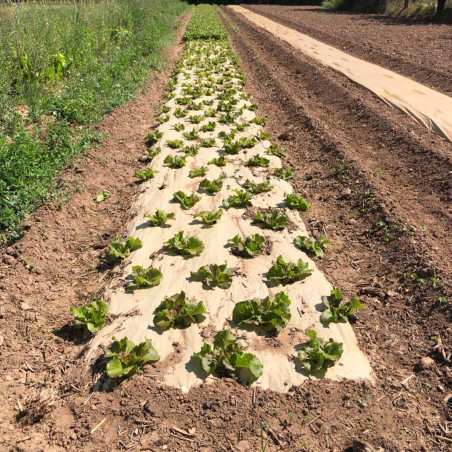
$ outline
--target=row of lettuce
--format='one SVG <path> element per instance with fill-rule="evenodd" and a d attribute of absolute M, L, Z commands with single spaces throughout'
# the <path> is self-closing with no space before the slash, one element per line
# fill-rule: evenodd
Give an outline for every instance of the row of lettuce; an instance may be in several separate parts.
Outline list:
<path fill-rule="evenodd" d="M 201 5 L 197 9 L 185 35 L 186 42 L 183 56 L 173 73 L 166 98 L 174 100 L 177 107 L 174 112 L 176 117 L 186 119 L 173 127 L 181 136 L 180 140 L 169 140 L 164 144 L 179 153 L 165 158 L 164 164 L 177 171 L 204 148 L 217 146 L 217 139 L 221 140 L 221 154 L 204 166 L 194 167 L 189 173 L 189 178 L 202 178 L 196 192 L 187 193 L 180 191 L 174 193 L 174 202 L 179 204 L 180 208 L 189 211 L 204 195 L 214 195 L 223 189 L 223 175 L 215 179 L 205 178 L 211 165 L 222 167 L 228 165 L 228 157 L 252 148 L 261 140 L 269 140 L 269 136 L 260 129 L 256 137 L 236 139 L 236 135 L 252 124 L 265 125 L 265 119 L 256 117 L 250 121 L 236 121 L 245 109 L 253 111 L 257 108 L 243 90 L 243 74 L 237 66 L 237 61 L 226 39 L 227 35 L 212 6 Z M 212 344 L 206 343 L 194 357 L 206 374 L 235 376 L 242 382 L 250 383 L 259 378 L 263 371 L 262 363 L 229 328 L 217 333 Z M 273 296 L 236 302 L 231 321 L 239 327 L 263 328 L 269 335 L 278 335 L 291 321 L 290 307 L 291 301 L 283 290 Z M 114 341 L 104 356 L 109 359 L 105 372 L 112 378 L 122 378 L 132 375 L 144 364 L 157 361 L 160 357 L 149 339 L 137 345 L 125 338 Z M 162 331 L 202 322 L 209 313 L 202 301 L 189 300 L 184 291 L 164 298 L 155 312 L 153 326 Z M 306 332 L 310 340 L 299 348 L 295 359 L 302 372 L 317 374 L 325 371 L 339 360 L 343 351 L 342 344 L 331 339 L 326 341 L 318 337 L 313 329 Z M 245 209 L 251 206 L 254 197 L 272 190 L 271 180 L 265 179 L 259 183 L 246 180 L 241 189 L 237 189 L 226 198 L 216 210 L 198 212 L 192 216 L 205 227 L 215 227 L 226 209 Z M 273 287 L 284 286 L 307 279 L 314 272 L 300 259 L 296 262 L 288 262 L 280 255 L 266 273 L 266 283 Z M 237 271 L 226 263 L 204 265 L 190 275 L 193 282 L 200 282 L 205 290 L 230 288 Z M 353 317 L 353 311 L 363 307 L 356 297 L 346 302 L 338 289 L 322 300 L 325 306 L 321 316 L 322 323 L 346 322 Z M 98 297 L 91 304 L 72 309 L 76 322 L 95 334 L 107 321 L 108 305 Z M 244 259 L 251 259 L 269 250 L 269 238 L 258 233 L 247 237 L 235 236 L 226 241 L 231 253 Z M 164 244 L 169 253 L 189 258 L 201 255 L 206 245 L 198 238 L 179 231 Z M 152 267 L 133 266 L 129 290 L 148 289 L 159 285 L 164 275 L 159 269 Z M 118 237 L 111 244 L 104 259 L 110 264 L 117 265 L 143 245 L 140 239 L 129 237 L 125 239 Z M 258 211 L 252 221 L 264 230 L 282 231 L 291 225 L 288 216 L 275 208 Z M 323 237 L 298 236 L 294 240 L 293 245 L 313 257 L 322 258 L 325 244 L 330 243 Z M 148 227 L 163 227 L 172 221 L 177 213 L 156 210 L 145 214 Z M 285 208 L 305 212 L 311 205 L 299 194 L 290 194 L 285 197 Z M 148 144 L 148 158 L 151 162 L 162 150 L 157 145 L 164 135 L 157 131 L 145 137 Z M 174 90 L 181 75 L 192 69 L 196 72 L 196 83 L 184 83 L 181 95 L 176 95 Z M 269 168 L 271 160 L 261 155 L 256 155 L 243 162 L 246 167 Z M 293 169 L 274 168 L 272 176 L 286 180 L 293 177 Z M 156 170 L 150 167 L 136 174 L 141 181 L 153 179 Z M 266 149 L 267 154 L 284 158 L 285 150 L 272 145 Z M 230 125 L 230 132 L 221 132 L 212 139 L 217 122 Z M 163 123 L 170 119 L 170 107 L 162 106 L 159 120 Z M 239 99 L 246 101 L 241 108 L 236 107 Z M 208 133 L 210 138 L 200 138 L 200 132 Z M 186 130 L 186 123 L 193 124 L 193 130 Z"/>

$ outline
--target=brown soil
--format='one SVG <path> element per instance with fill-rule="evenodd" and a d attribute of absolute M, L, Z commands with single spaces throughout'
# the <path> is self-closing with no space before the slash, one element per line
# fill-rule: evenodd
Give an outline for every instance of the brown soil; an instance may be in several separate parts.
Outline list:
<path fill-rule="evenodd" d="M 353 55 L 404 75 L 426 85 L 450 95 L 452 91 L 452 68 L 449 57 L 452 53 L 452 26 L 447 24 L 421 23 L 372 14 L 358 14 L 326 10 L 317 6 L 295 5 L 278 5 L 264 4 L 262 5 L 243 5 L 253 11 Z"/>
<path fill-rule="evenodd" d="M 434 300 L 450 286 L 445 237 L 435 237 L 431 229 L 418 229 L 419 204 L 429 201 L 431 210 L 441 212 L 431 220 L 434 233 L 444 236 L 446 224 L 442 217 L 447 199 L 442 192 L 449 163 L 444 142 L 413 125 L 410 136 L 406 120 L 394 113 L 383 115 L 383 106 L 366 93 L 357 97 L 356 87 L 290 53 L 288 49 L 235 17 L 240 33 L 229 30 L 247 76 L 247 87 L 269 119 L 267 128 L 290 153 L 287 164 L 298 167 L 294 186 L 314 204 L 305 217 L 313 233 L 326 233 L 332 242 L 319 265 L 328 277 L 349 296 L 359 292 L 367 307 L 355 325 L 355 332 L 375 371 L 376 383 L 310 381 L 285 395 L 243 387 L 229 379 L 194 389 L 187 394 L 158 384 L 151 365 L 112 392 L 89 392 L 99 376 L 82 366 L 86 344 L 71 328 L 70 306 L 88 302 L 93 294 L 101 292 L 113 273 L 98 264 L 111 238 L 121 233 L 131 214 L 129 208 L 138 190 L 133 174 L 143 166 L 144 137 L 152 124 L 169 70 L 151 79 L 138 99 L 115 111 L 99 128 L 110 137 L 68 169 L 66 179 L 74 194 L 66 203 L 44 206 L 28 222 L 28 234 L 4 252 L 0 266 L 0 399 L 0 450 L 41 451 L 86 450 L 261 451 L 261 438 L 270 443 L 266 451 L 346 451 L 355 437 L 388 451 L 440 451 L 450 447 L 451 385 L 450 354 L 450 308 Z M 391 166 L 384 149 L 392 149 L 399 166 L 404 154 L 424 190 L 416 190 L 417 203 L 402 195 Z M 55 406 L 41 421 L 29 424 L 45 405 L 38 402 L 27 406 L 27 401 L 44 385 L 59 390 Z M 375 146 L 384 157 L 384 179 L 369 176 L 370 163 L 356 159 L 365 146 Z M 375 225 L 376 220 L 399 221 L 406 213 L 408 224 L 417 226 L 415 235 L 393 227 L 388 243 Z M 427 277 L 437 273 L 443 288 L 434 291 L 429 284 L 409 283 L 402 275 L 408 270 Z M 346 128 L 350 108 L 360 108 L 355 130 Z M 105 187 L 113 193 L 107 201 L 96 205 L 92 199 Z M 407 193 L 416 187 L 402 166 L 399 170 Z M 329 79 L 330 100 L 340 97 L 341 103 L 326 102 L 321 87 Z M 424 371 L 416 367 L 421 357 L 430 356 L 435 360 Z M 170 51 L 169 69 L 181 51 L 180 44 Z M 315 89 L 307 96 L 303 80 L 309 76 Z M 30 410 L 20 421 L 15 420 L 21 406 Z M 320 110 L 328 108 L 332 118 L 325 122 Z M 440 337 L 445 347 L 436 347 L 432 336 Z"/>

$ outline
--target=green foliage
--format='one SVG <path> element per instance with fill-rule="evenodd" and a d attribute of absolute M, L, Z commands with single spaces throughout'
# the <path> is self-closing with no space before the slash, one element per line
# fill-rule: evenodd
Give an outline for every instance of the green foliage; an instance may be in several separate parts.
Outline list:
<path fill-rule="evenodd" d="M 148 149 L 147 152 L 147 157 L 149 161 L 152 161 L 161 151 L 161 147 L 156 147 L 158 148 Z"/>
<path fill-rule="evenodd" d="M 182 118 L 186 117 L 187 113 L 187 111 L 182 109 L 183 108 L 177 107 L 175 111 L 175 116 L 178 118 Z"/>
<path fill-rule="evenodd" d="M 316 239 L 313 237 L 302 236 L 298 236 L 294 238 L 293 243 L 295 247 L 305 252 L 311 256 L 315 256 L 319 258 L 323 258 L 324 252 L 324 245 L 330 243 L 329 240 L 322 236 L 318 239 Z"/>
<path fill-rule="evenodd" d="M 232 282 L 232 278 L 235 274 L 235 270 L 227 267 L 227 262 L 221 265 L 213 264 L 200 267 L 197 272 L 191 272 L 191 276 L 195 281 L 202 282 L 206 289 L 213 289 L 214 287 L 218 287 L 223 289 L 227 289 L 231 286 Z"/>
<path fill-rule="evenodd" d="M 237 255 L 244 257 L 254 257 L 262 252 L 265 244 L 265 237 L 258 234 L 254 234 L 243 239 L 239 234 L 227 241 L 233 244 L 232 248 L 232 252 Z"/>
<path fill-rule="evenodd" d="M 163 133 L 158 131 L 154 132 L 156 133 L 150 132 L 148 133 L 145 138 L 145 141 L 148 146 L 152 146 L 156 144 L 163 136 Z"/>
<path fill-rule="evenodd" d="M 179 132 L 185 130 L 185 125 L 183 123 L 179 123 L 174 125 L 174 129 Z"/>
<path fill-rule="evenodd" d="M 295 283 L 295 282 L 304 280 L 312 274 L 314 270 L 308 268 L 308 263 L 303 262 L 300 258 L 297 263 L 289 262 L 285 262 L 281 255 L 277 259 L 276 263 L 267 271 L 267 278 L 270 283 L 277 285 L 285 285 Z"/>
<path fill-rule="evenodd" d="M 229 330 L 222 330 L 215 335 L 213 345 L 206 343 L 202 346 L 200 351 L 192 356 L 197 359 L 204 372 L 208 375 L 215 373 L 221 376 L 224 375 L 236 376 L 242 383 L 251 383 L 258 379 L 263 373 L 263 366 L 259 359 L 253 354 L 246 352 L 246 346 Z"/>
<path fill-rule="evenodd" d="M 245 166 L 262 167 L 269 167 L 270 163 L 270 160 L 264 157 L 262 157 L 258 155 L 254 155 L 254 156 L 250 158 L 245 162 Z"/>
<path fill-rule="evenodd" d="M 180 292 L 180 293 L 164 299 L 155 311 L 155 315 L 153 321 L 154 325 L 158 328 L 165 331 L 171 328 L 178 327 L 185 327 L 189 326 L 193 323 L 198 323 L 204 320 L 204 314 L 207 314 L 206 308 L 202 302 L 190 302 L 186 300 L 185 292 Z"/>
<path fill-rule="evenodd" d="M 148 218 L 149 219 L 149 223 L 153 226 L 161 226 L 159 227 L 166 225 L 167 221 L 175 218 L 175 214 L 174 213 L 170 213 L 166 214 L 164 211 L 157 209 L 154 214 L 147 212 L 144 214 L 144 218 Z"/>
<path fill-rule="evenodd" d="M 151 288 L 159 285 L 161 281 L 163 276 L 161 272 L 157 269 L 153 267 L 149 267 L 145 268 L 139 265 L 132 267 L 132 280 L 133 282 L 131 286 L 132 289 L 138 289 Z"/>
<path fill-rule="evenodd" d="M 251 122 L 258 125 L 263 126 L 265 126 L 267 122 L 267 118 L 263 117 L 258 117 L 256 116 L 253 120 L 249 121 Z"/>
<path fill-rule="evenodd" d="M 95 201 L 98 203 L 102 202 L 106 200 L 110 197 L 111 193 L 109 190 L 105 189 L 104 189 L 96 196 Z"/>
<path fill-rule="evenodd" d="M 267 150 L 267 154 L 270 155 L 272 155 L 280 157 L 285 157 L 287 151 L 285 149 L 281 148 L 279 148 L 275 145 L 271 145 Z"/>
<path fill-rule="evenodd" d="M 214 139 L 204 139 L 199 143 L 200 147 L 211 148 L 216 146 L 216 140 Z"/>
<path fill-rule="evenodd" d="M 172 149 L 178 149 L 182 147 L 183 145 L 183 141 L 181 140 L 168 140 L 166 143 L 166 145 Z"/>
<path fill-rule="evenodd" d="M 208 162 L 208 164 L 212 164 L 218 166 L 218 167 L 222 167 L 226 165 L 227 162 L 224 156 L 224 155 L 219 156 L 221 157 L 215 158 L 213 159 Z"/>
<path fill-rule="evenodd" d="M 226 200 L 224 200 L 222 204 L 224 208 L 228 209 L 231 208 L 244 208 L 251 205 L 251 199 L 252 195 L 250 193 L 243 190 L 235 189 L 234 194 L 229 196 Z"/>
<path fill-rule="evenodd" d="M 348 303 L 343 303 L 343 295 L 341 291 L 333 289 L 328 297 L 322 297 L 322 300 L 326 308 L 322 313 L 321 317 L 321 321 L 328 324 L 331 323 L 343 323 L 347 322 L 349 318 L 353 318 L 354 316 L 352 312 L 354 310 L 361 310 L 365 308 L 356 297 L 352 297 Z"/>
<path fill-rule="evenodd" d="M 201 126 L 201 131 L 206 132 L 210 132 L 215 130 L 216 126 L 216 122 L 214 121 L 209 121 L 208 123 Z"/>
<path fill-rule="evenodd" d="M 192 141 L 197 140 L 199 137 L 199 131 L 194 128 L 191 131 L 182 133 L 185 139 Z"/>
<path fill-rule="evenodd" d="M 288 296 L 284 292 L 278 292 L 273 299 L 268 296 L 262 299 L 256 299 L 238 302 L 235 306 L 233 312 L 233 322 L 238 325 L 261 325 L 270 328 L 278 333 L 288 324 L 291 318 L 290 307 L 291 302 Z"/>
<path fill-rule="evenodd" d="M 275 176 L 279 177 L 281 179 L 286 181 L 293 178 L 294 169 L 288 169 L 284 170 L 283 168 L 275 168 L 274 172 Z"/>
<path fill-rule="evenodd" d="M 248 191 L 253 194 L 258 194 L 271 191 L 273 189 L 273 185 L 268 181 L 261 182 L 259 183 L 255 183 L 247 179 L 244 185 L 244 186 L 247 190 Z"/>
<path fill-rule="evenodd" d="M 308 343 L 303 345 L 299 350 L 297 355 L 296 360 L 302 371 L 304 371 L 310 374 L 315 374 L 324 371 L 330 367 L 334 366 L 337 361 L 341 358 L 343 350 L 343 344 L 330 339 L 326 342 L 323 338 L 318 338 L 316 332 L 313 330 L 307 330 L 306 335 L 311 338 Z"/>
<path fill-rule="evenodd" d="M 184 146 L 183 151 L 184 152 L 186 156 L 195 156 L 198 154 L 199 150 L 199 146 L 195 144 L 188 146 Z"/>
<path fill-rule="evenodd" d="M 164 164 L 168 165 L 171 168 L 175 169 L 182 168 L 186 163 L 186 157 L 184 156 L 174 156 L 168 155 L 164 160 Z"/>
<path fill-rule="evenodd" d="M 218 192 L 222 189 L 224 177 L 220 176 L 216 179 L 212 180 L 204 179 L 200 184 L 198 190 L 201 191 L 211 194 L 214 194 Z"/>
<path fill-rule="evenodd" d="M 195 124 L 199 124 L 204 118 L 204 116 L 202 115 L 192 115 L 188 118 L 190 122 L 190 123 Z"/>
<path fill-rule="evenodd" d="M 136 373 L 140 368 L 149 363 L 157 362 L 160 358 L 157 352 L 153 346 L 151 340 L 148 339 L 140 344 L 136 345 L 125 337 L 119 341 L 114 338 L 110 348 L 105 351 L 104 357 L 110 359 L 106 367 L 106 373 L 111 378 L 118 378 L 129 377 Z"/>
<path fill-rule="evenodd" d="M 178 191 L 173 194 L 174 198 L 174 201 L 179 203 L 183 209 L 187 210 L 194 206 L 201 198 L 194 192 L 193 192 L 189 195 L 188 195 L 181 191 Z"/>
<path fill-rule="evenodd" d="M 204 249 L 204 244 L 200 239 L 195 236 L 184 237 L 184 231 L 180 231 L 174 235 L 171 239 L 166 242 L 167 248 L 172 251 L 178 254 L 193 257 L 199 255 Z"/>
<path fill-rule="evenodd" d="M 94 334 L 103 327 L 106 321 L 106 315 L 108 311 L 108 306 L 106 302 L 101 299 L 96 297 L 91 304 L 87 305 L 83 305 L 79 307 L 71 307 L 70 310 L 74 316 L 75 324 L 83 325 L 90 333 Z"/>
<path fill-rule="evenodd" d="M 289 220 L 287 216 L 283 214 L 280 214 L 278 210 L 272 210 L 270 214 L 260 212 L 254 217 L 254 222 L 261 224 L 263 227 L 274 230 L 282 230 L 289 226 Z"/>
<path fill-rule="evenodd" d="M 130 253 L 142 247 L 142 241 L 129 236 L 127 240 L 123 240 L 119 237 L 114 238 L 107 251 L 105 258 L 108 263 L 116 263 L 129 256 Z"/>
<path fill-rule="evenodd" d="M 202 4 L 197 6 L 195 13 L 191 20 L 183 37 L 184 41 L 200 40 L 201 39 L 205 40 L 209 39 L 218 40 L 223 40 L 227 39 L 227 34 L 215 12 L 212 6 Z"/>
<path fill-rule="evenodd" d="M 221 208 L 217 211 L 203 211 L 198 213 L 194 215 L 194 218 L 201 218 L 202 223 L 206 225 L 212 225 L 218 222 L 221 217 L 222 216 L 224 211 Z"/>
<path fill-rule="evenodd" d="M 202 167 L 196 167 L 192 169 L 189 173 L 189 176 L 190 178 L 203 177 L 207 174 L 208 170 L 208 168 L 204 166 L 200 166 Z"/>
<path fill-rule="evenodd" d="M 285 203 L 290 209 L 294 209 L 303 211 L 304 212 L 309 208 L 311 207 L 311 203 L 310 205 L 301 195 L 293 194 L 288 194 L 285 198 Z"/>
<path fill-rule="evenodd" d="M 143 182 L 152 179 L 157 171 L 150 167 L 147 167 L 145 170 L 138 172 L 135 173 L 135 177 L 136 177 Z"/>

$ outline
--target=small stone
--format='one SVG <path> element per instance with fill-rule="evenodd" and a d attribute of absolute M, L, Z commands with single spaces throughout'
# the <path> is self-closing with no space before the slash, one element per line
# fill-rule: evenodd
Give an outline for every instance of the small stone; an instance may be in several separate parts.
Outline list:
<path fill-rule="evenodd" d="M 212 407 L 212 402 L 208 401 L 206 401 L 203 405 L 203 409 L 211 409 Z"/>
<path fill-rule="evenodd" d="M 144 405 L 143 407 L 144 411 L 152 415 L 154 414 L 152 409 L 152 405 L 150 401 L 147 401 Z"/>
<path fill-rule="evenodd" d="M 397 292 L 396 292 L 392 290 L 387 290 L 386 293 L 386 297 L 390 298 L 395 297 L 397 296 Z"/>
<path fill-rule="evenodd" d="M 27 311 L 32 309 L 32 308 L 29 304 L 25 302 L 21 302 L 20 307 L 22 310 Z"/>
<path fill-rule="evenodd" d="M 349 198 L 351 196 L 352 192 L 353 191 L 349 188 L 344 188 L 346 189 L 342 190 L 341 195 L 342 198 Z"/>
<path fill-rule="evenodd" d="M 428 357 L 424 357 L 420 359 L 416 366 L 417 369 L 422 371 L 430 368 L 434 365 L 435 361 L 432 358 Z"/>
<path fill-rule="evenodd" d="M 368 443 L 355 439 L 353 441 L 353 452 L 375 452 L 375 449 Z"/>

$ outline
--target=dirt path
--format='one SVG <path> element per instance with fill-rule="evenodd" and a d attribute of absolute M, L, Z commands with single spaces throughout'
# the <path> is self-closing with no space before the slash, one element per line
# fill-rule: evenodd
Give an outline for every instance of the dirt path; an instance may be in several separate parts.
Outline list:
<path fill-rule="evenodd" d="M 452 51 L 452 26 L 447 24 L 414 23 L 379 15 L 353 14 L 330 11 L 314 6 L 292 5 L 267 5 L 245 5 L 251 10 L 340 49 L 353 55 L 409 77 L 421 83 L 450 95 L 452 91 L 452 69 L 450 59 Z"/>

